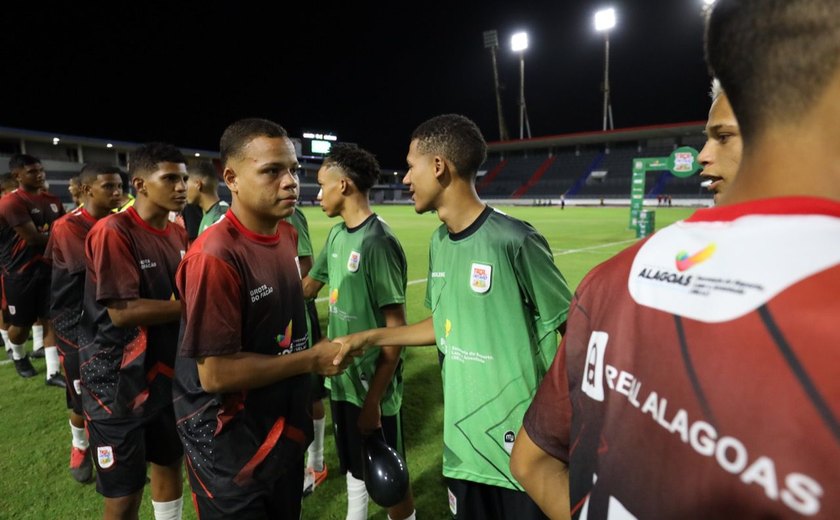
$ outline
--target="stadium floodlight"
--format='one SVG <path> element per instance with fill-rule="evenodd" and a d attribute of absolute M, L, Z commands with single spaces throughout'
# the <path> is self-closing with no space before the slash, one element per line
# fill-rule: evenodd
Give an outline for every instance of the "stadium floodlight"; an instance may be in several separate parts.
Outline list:
<path fill-rule="evenodd" d="M 526 126 L 528 138 L 531 138 L 530 126 L 527 120 L 524 85 L 524 52 L 528 47 L 528 36 L 526 32 L 517 32 L 511 38 L 511 49 L 515 52 L 519 52 L 520 60 L 520 86 L 519 111 L 520 127 L 519 138 L 523 140 L 525 133 Z"/>
<path fill-rule="evenodd" d="M 608 8 L 597 11 L 594 18 L 595 28 L 597 32 L 608 31 L 616 26 L 616 16 L 614 8 Z"/>
<path fill-rule="evenodd" d="M 616 13 L 614 8 L 607 8 L 595 12 L 594 21 L 596 31 L 605 33 L 605 60 L 604 71 L 603 94 L 603 122 L 602 129 L 607 131 L 607 124 L 608 118 L 610 130 L 614 128 L 609 86 L 609 31 L 616 26 Z"/>
<path fill-rule="evenodd" d="M 514 52 L 521 52 L 528 49 L 528 34 L 525 32 L 519 32 L 514 34 L 511 38 L 511 47 Z"/>

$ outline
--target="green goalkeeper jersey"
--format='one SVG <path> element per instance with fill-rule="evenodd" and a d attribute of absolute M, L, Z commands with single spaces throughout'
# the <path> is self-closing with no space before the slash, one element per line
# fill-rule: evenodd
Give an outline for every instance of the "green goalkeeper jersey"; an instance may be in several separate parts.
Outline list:
<path fill-rule="evenodd" d="M 342 223 L 332 227 L 325 244 L 310 272 L 310 277 L 329 285 L 329 307 L 328 337 L 333 338 L 386 325 L 381 307 L 394 304 L 404 304 L 407 280 L 405 255 L 399 242 L 385 222 L 374 214 L 352 230 Z M 326 385 L 330 390 L 332 400 L 345 401 L 361 407 L 367 394 L 367 389 L 375 371 L 380 348 L 371 348 L 354 361 L 343 374 L 326 379 Z M 402 398 L 402 362 L 400 362 L 392 380 L 380 403 L 382 415 L 395 415 L 400 409 Z"/>
<path fill-rule="evenodd" d="M 555 265 L 548 243 L 531 225 L 508 216 L 488 206 L 478 219 L 462 232 L 451 235 L 443 224 L 431 239 L 426 305 L 431 309 L 437 345 L 443 357 L 442 372 L 444 403 L 444 444 L 443 473 L 449 477 L 522 491 L 509 469 L 510 452 L 526 411 L 557 350 L 558 340 L 556 330 L 566 319 L 571 295 L 565 280 Z"/>

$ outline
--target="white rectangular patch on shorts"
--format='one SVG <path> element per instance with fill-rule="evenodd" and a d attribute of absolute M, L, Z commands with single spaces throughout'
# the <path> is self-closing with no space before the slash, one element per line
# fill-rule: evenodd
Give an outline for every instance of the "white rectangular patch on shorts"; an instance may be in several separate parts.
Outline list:
<path fill-rule="evenodd" d="M 115 460 L 113 454 L 113 448 L 110 446 L 101 446 L 97 448 L 97 458 L 98 464 L 100 468 L 105 469 L 109 468 L 114 465 Z"/>
<path fill-rule="evenodd" d="M 16 313 L 16 307 L 13 305 L 9 305 L 8 307 L 10 315 L 15 315 Z"/>
<path fill-rule="evenodd" d="M 75 379 L 74 381 L 73 379 L 73 387 L 77 395 L 81 395 L 81 383 L 79 379 Z"/>
<path fill-rule="evenodd" d="M 450 510 L 453 516 L 457 515 L 457 499 L 454 493 L 448 488 L 447 487 L 449 503 Z"/>

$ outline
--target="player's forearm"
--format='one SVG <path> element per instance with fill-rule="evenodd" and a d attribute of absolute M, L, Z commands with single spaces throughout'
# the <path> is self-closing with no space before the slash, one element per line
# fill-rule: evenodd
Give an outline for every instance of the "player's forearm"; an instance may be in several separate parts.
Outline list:
<path fill-rule="evenodd" d="M 566 464 L 550 455 L 532 441 L 523 426 L 517 436 L 511 456 L 510 467 L 512 474 L 520 483 L 528 494 L 548 517 L 554 520 L 571 518 L 570 508 L 568 468 Z"/>
<path fill-rule="evenodd" d="M 114 300 L 107 303 L 108 314 L 113 324 L 118 327 L 147 326 L 169 323 L 180 320 L 181 314 L 181 302 L 176 300 L 133 299 L 135 300 Z"/>
<path fill-rule="evenodd" d="M 386 392 L 392 380 L 398 364 L 400 360 L 401 347 L 382 347 L 376 365 L 374 373 L 371 379 L 365 400 L 379 404 Z"/>
<path fill-rule="evenodd" d="M 314 279 L 308 276 L 304 276 L 302 280 L 303 293 L 305 299 L 310 299 L 315 298 L 320 290 L 324 285 L 324 283 L 320 281 Z"/>
<path fill-rule="evenodd" d="M 297 375 L 314 371 L 315 357 L 312 350 L 308 349 L 294 354 L 280 356 L 245 352 L 220 356 L 209 356 L 198 360 L 198 369 L 200 384 L 207 393 L 225 393 L 260 388 Z"/>
<path fill-rule="evenodd" d="M 422 321 L 410 325 L 380 328 L 367 331 L 366 336 L 366 344 L 372 346 L 385 346 L 392 345 L 415 346 L 423 346 L 435 344 L 435 336 L 432 318 L 430 317 Z"/>

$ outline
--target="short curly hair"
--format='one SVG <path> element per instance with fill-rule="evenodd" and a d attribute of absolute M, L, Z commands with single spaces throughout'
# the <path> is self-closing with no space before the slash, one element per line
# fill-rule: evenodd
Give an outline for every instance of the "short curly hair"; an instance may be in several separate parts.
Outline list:
<path fill-rule="evenodd" d="M 349 177 L 361 192 L 367 193 L 376 182 L 380 174 L 380 165 L 373 154 L 353 144 L 339 143 L 332 147 L 324 162 L 324 166 L 337 166 Z"/>
<path fill-rule="evenodd" d="M 271 138 L 282 137 L 288 137 L 287 131 L 280 125 L 270 120 L 258 118 L 245 118 L 237 121 L 229 125 L 225 130 L 220 140 L 220 151 L 222 163 L 226 165 L 230 158 L 239 157 L 245 147 L 254 139 L 258 137 L 267 137 Z"/>
<path fill-rule="evenodd" d="M 458 175 L 463 178 L 470 179 L 475 178 L 479 167 L 486 160 L 487 148 L 485 140 L 480 130 L 474 122 L 465 116 L 456 114 L 445 114 L 430 119 L 419 125 L 412 134 L 411 141 L 417 140 L 419 152 L 425 154 L 438 154 L 452 162 Z"/>
<path fill-rule="evenodd" d="M 129 172 L 131 177 L 139 176 L 143 177 L 158 170 L 158 163 L 164 162 L 181 163 L 186 164 L 186 159 L 182 152 L 175 145 L 157 142 L 151 142 L 143 145 L 133 151 L 130 157 Z"/>

